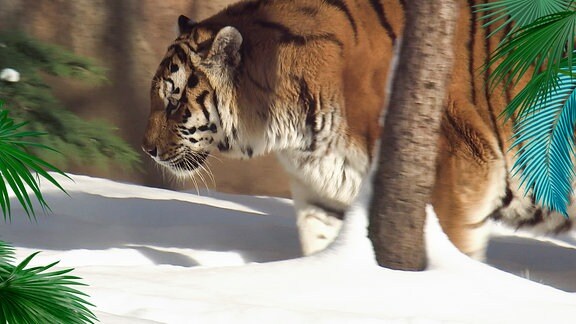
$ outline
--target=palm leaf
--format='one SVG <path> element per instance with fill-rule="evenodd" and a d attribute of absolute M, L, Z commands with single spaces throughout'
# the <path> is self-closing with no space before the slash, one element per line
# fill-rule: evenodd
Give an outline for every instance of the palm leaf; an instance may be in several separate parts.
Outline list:
<path fill-rule="evenodd" d="M 514 174 L 520 174 L 521 184 L 534 194 L 535 199 L 545 207 L 566 214 L 566 208 L 572 193 L 574 132 L 576 95 L 574 93 L 575 86 L 573 70 L 574 58 L 573 53 L 576 34 L 576 13 L 573 1 L 549 0 L 501 0 L 476 6 L 478 12 L 484 12 L 485 27 L 500 22 L 490 36 L 508 26 L 510 31 L 496 49 L 484 68 L 488 70 L 495 66 L 489 77 L 489 88 L 493 91 L 498 85 L 503 84 L 505 89 L 516 86 L 521 79 L 530 76 L 529 82 L 509 103 L 503 114 L 507 118 L 517 115 L 513 147 L 519 147 L 516 161 L 513 167 Z"/>
<path fill-rule="evenodd" d="M 32 172 L 44 178 L 61 190 L 65 192 L 63 188 L 46 170 L 50 170 L 67 177 L 64 173 L 52 165 L 26 152 L 25 147 L 31 146 L 37 148 L 51 150 L 50 148 L 40 144 L 35 144 L 27 141 L 23 141 L 22 138 L 43 136 L 43 133 L 27 131 L 21 131 L 20 128 L 26 124 L 24 123 L 15 124 L 8 116 L 8 112 L 4 110 L 0 110 L 0 153 L 0 176 L 4 177 L 0 184 L 0 205 L 5 219 L 11 219 L 10 209 L 10 201 L 8 193 L 8 186 L 12 191 L 16 198 L 28 216 L 29 217 L 35 217 L 35 211 L 34 206 L 28 194 L 28 188 L 31 190 L 40 206 L 44 211 L 50 209 L 44 199 L 37 180 L 32 174 Z"/>
<path fill-rule="evenodd" d="M 0 145 L 0 149 L 3 153 L 0 157 L 0 174 L 8 184 L 12 190 L 21 205 L 29 216 L 33 213 L 33 207 L 29 198 L 27 194 L 26 189 L 21 179 L 20 173 L 24 172 L 24 174 L 27 170 L 22 171 L 22 167 L 18 161 L 14 161 L 9 157 L 5 156 L 6 152 L 13 148 L 9 147 L 4 147 L 4 145 Z M 8 216 L 10 219 L 10 210 Z"/>
<path fill-rule="evenodd" d="M 564 11 L 569 9 L 572 0 L 501 0 L 492 2 L 475 5 L 476 12 L 484 12 L 485 14 L 481 19 L 486 21 L 483 27 L 487 27 L 501 21 L 503 23 L 497 27 L 488 37 L 490 37 L 509 25 L 511 26 L 511 31 L 530 24 L 542 17 Z"/>
<path fill-rule="evenodd" d="M 572 57 L 572 50 L 567 51 L 564 49 L 574 49 L 574 39 L 576 35 L 576 11 L 564 11 L 539 18 L 534 22 L 520 28 L 515 32 L 511 33 L 511 39 L 500 44 L 493 53 L 485 68 L 496 66 L 490 76 L 489 84 L 491 89 L 502 83 L 507 87 L 513 86 L 528 73 L 533 77 L 540 73 L 544 73 L 545 84 L 552 85 L 556 76 L 561 69 L 561 64 L 565 59 L 568 64 L 568 71 L 571 71 Z M 548 89 L 555 88 L 549 85 Z"/>
<path fill-rule="evenodd" d="M 2 241 L 0 241 L 0 265 L 5 264 L 12 261 L 14 258 L 14 248 L 10 245 Z"/>
<path fill-rule="evenodd" d="M 94 306 L 82 298 L 88 295 L 71 287 L 82 285 L 78 277 L 67 275 L 73 269 L 68 269 L 49 272 L 58 262 L 38 267 L 27 267 L 37 253 L 32 254 L 19 264 L 15 266 L 11 263 L 14 258 L 14 249 L 0 240 L 0 323 L 70 323 L 74 324 L 93 323 L 97 320 L 95 316 L 87 307 Z M 42 195 L 39 185 L 39 179 L 33 176 L 32 171 L 36 173 L 37 177 L 43 177 L 65 192 L 58 183 L 45 169 L 51 170 L 65 176 L 65 174 L 50 164 L 26 152 L 25 148 L 31 146 L 38 148 L 51 149 L 43 145 L 32 143 L 21 139 L 30 137 L 34 138 L 44 134 L 36 132 L 28 132 L 19 130 L 25 123 L 15 124 L 6 111 L 0 110 L 0 205 L 5 219 L 10 217 L 10 202 L 7 184 L 10 188 L 28 215 L 35 215 L 33 205 L 26 188 L 31 190 L 42 208 L 47 210 L 48 206 Z"/>
<path fill-rule="evenodd" d="M 75 276 L 66 275 L 73 269 L 67 269 L 49 272 L 58 262 L 45 266 L 27 268 L 29 264 L 38 253 L 34 253 L 15 266 L 7 263 L 0 264 L 0 302 L 0 322 L 5 323 L 93 323 L 97 320 L 95 316 L 87 307 L 93 305 L 83 299 L 87 295 L 71 287 L 73 286 L 84 286 Z"/>
<path fill-rule="evenodd" d="M 536 202 L 540 203 L 550 209 L 567 215 L 566 207 L 569 203 L 573 191 L 572 184 L 575 175 L 573 159 L 574 155 L 574 132 L 576 124 L 576 78 L 559 72 L 557 76 L 557 86 L 549 95 L 540 97 L 535 106 L 530 109 L 531 112 L 518 121 L 515 127 L 515 139 L 512 147 L 519 147 L 513 169 L 514 174 L 520 174 L 521 185 L 532 191 Z"/>

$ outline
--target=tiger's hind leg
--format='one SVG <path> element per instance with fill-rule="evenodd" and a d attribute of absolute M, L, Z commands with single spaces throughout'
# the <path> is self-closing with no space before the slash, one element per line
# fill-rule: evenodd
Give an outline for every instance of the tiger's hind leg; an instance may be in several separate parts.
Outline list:
<path fill-rule="evenodd" d="M 490 217 L 504 205 L 509 203 L 507 184 L 507 172 L 506 163 L 493 131 L 478 114 L 472 105 L 461 103 L 457 105 L 452 101 L 447 108 L 446 113 L 442 122 L 437 165 L 436 181 L 432 196 L 432 204 L 442 226 L 448 237 L 457 248 L 464 253 L 478 260 L 484 259 L 489 237 Z"/>
<path fill-rule="evenodd" d="M 568 210 L 570 217 L 566 218 L 558 213 L 552 213 L 535 204 L 530 194 L 526 195 L 519 188 L 518 178 L 510 177 L 503 153 L 498 144 L 494 130 L 482 119 L 471 104 L 451 101 L 442 122 L 438 156 L 436 182 L 432 197 L 434 209 L 444 230 L 454 245 L 467 255 L 480 260 L 484 259 L 489 237 L 489 227 L 493 219 L 516 229 L 523 229 L 535 234 L 552 235 L 574 230 L 576 221 L 576 204 L 573 196 Z"/>
<path fill-rule="evenodd" d="M 499 180 L 494 174 L 493 168 L 505 168 L 495 161 L 491 165 L 480 168 L 471 167 L 456 158 L 451 158 L 450 161 L 444 161 L 443 165 L 439 166 L 436 188 L 433 194 L 433 206 L 443 229 L 451 241 L 460 251 L 477 260 L 484 260 L 490 232 L 490 219 L 493 212 L 498 210 L 497 202 L 502 200 L 499 190 L 505 190 L 505 179 L 503 175 Z M 473 174 L 482 176 L 478 178 L 468 177 Z M 465 172 L 471 172 L 466 177 Z M 498 180 L 503 183 L 497 184 Z"/>

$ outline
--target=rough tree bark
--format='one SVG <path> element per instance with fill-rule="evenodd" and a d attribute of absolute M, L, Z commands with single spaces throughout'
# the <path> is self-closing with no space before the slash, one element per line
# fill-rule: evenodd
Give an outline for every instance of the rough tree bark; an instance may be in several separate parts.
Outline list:
<path fill-rule="evenodd" d="M 377 169 L 373 179 L 373 196 L 370 208 L 369 237 L 373 244 L 378 264 L 387 268 L 412 271 L 423 270 L 426 266 L 426 254 L 423 231 L 425 220 L 425 204 L 429 202 L 430 193 L 434 183 L 436 152 L 439 128 L 442 114 L 444 110 L 445 91 L 453 62 L 452 41 L 457 11 L 456 0 L 414 0 L 406 2 L 406 20 L 398 64 L 393 78 L 390 97 L 380 142 L 380 149 Z"/>

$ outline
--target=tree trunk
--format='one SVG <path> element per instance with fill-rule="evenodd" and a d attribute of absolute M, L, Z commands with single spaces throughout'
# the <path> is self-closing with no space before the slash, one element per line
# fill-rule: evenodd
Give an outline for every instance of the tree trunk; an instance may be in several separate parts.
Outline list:
<path fill-rule="evenodd" d="M 391 92 L 383 129 L 381 134 L 378 167 L 373 179 L 373 196 L 370 208 L 369 237 L 373 244 L 378 264 L 384 267 L 401 270 L 422 271 L 426 266 L 426 253 L 424 242 L 425 205 L 430 201 L 431 190 L 434 184 L 437 143 L 441 118 L 444 111 L 445 95 L 453 60 L 452 41 L 457 12 L 456 0 L 415 0 L 406 2 L 406 20 L 398 64 L 392 80 Z"/>

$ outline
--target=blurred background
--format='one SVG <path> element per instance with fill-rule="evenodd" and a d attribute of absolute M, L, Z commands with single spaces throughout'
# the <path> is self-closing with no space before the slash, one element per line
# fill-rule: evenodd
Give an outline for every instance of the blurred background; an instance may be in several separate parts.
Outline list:
<path fill-rule="evenodd" d="M 5 108 L 14 118 L 30 121 L 30 128 L 48 133 L 46 143 L 64 154 L 44 157 L 67 172 L 109 178 L 115 180 L 178 190 L 196 188 L 192 181 L 182 183 L 163 173 L 140 149 L 141 138 L 146 124 L 149 107 L 149 87 L 150 81 L 167 47 L 176 36 L 177 30 L 176 23 L 178 15 L 183 14 L 200 21 L 235 1 L 219 0 L 0 0 L 0 70 L 11 67 L 21 73 L 19 83 L 0 81 L 0 98 L 6 102 Z M 221 157 L 208 161 L 214 176 L 214 183 L 204 175 L 209 189 L 223 192 L 256 195 L 289 196 L 287 178 L 272 155 L 247 161 L 231 160 Z M 197 179 L 198 186 L 205 187 L 201 180 Z"/>

